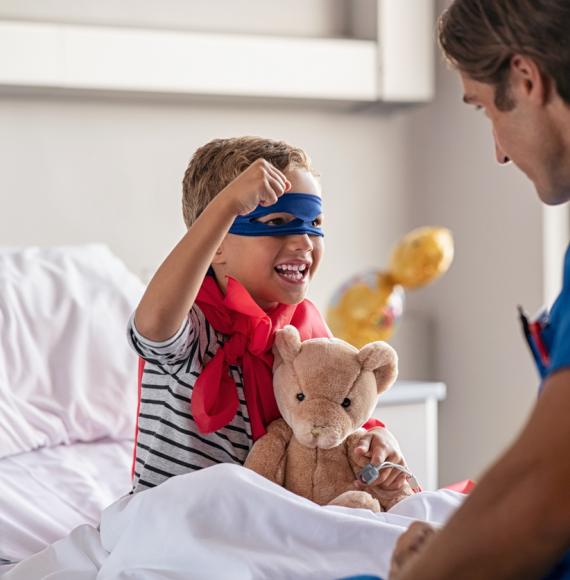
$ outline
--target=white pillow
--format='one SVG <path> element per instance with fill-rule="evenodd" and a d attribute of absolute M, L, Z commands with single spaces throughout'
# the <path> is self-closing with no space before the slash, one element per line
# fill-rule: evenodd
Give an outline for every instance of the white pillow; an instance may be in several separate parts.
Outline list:
<path fill-rule="evenodd" d="M 41 447 L 110 437 L 116 439 L 132 437 L 134 433 L 137 393 L 137 359 L 126 341 L 126 324 L 143 291 L 143 285 L 104 244 L 48 248 L 2 249 L 0 253 L 0 457 Z"/>

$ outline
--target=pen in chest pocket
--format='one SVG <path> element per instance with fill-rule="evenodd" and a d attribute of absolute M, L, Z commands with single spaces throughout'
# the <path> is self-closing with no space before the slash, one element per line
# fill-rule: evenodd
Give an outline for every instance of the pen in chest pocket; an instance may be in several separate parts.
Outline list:
<path fill-rule="evenodd" d="M 548 325 L 548 312 L 544 308 L 534 320 L 529 320 L 522 307 L 518 306 L 519 317 L 525 338 L 542 376 L 550 363 L 550 359 L 548 347 L 544 339 L 544 331 Z"/>

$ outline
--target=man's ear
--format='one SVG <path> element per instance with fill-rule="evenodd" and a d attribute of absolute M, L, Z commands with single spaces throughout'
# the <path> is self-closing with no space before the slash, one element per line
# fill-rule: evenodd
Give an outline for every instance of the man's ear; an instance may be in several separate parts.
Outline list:
<path fill-rule="evenodd" d="M 358 354 L 358 358 L 363 370 L 373 371 L 376 379 L 378 394 L 388 389 L 396 379 L 398 374 L 398 359 L 396 351 L 388 344 L 382 341 L 370 343 L 361 348 Z"/>
<path fill-rule="evenodd" d="M 539 67 L 537 63 L 533 59 L 522 55 L 516 54 L 511 58 L 510 67 L 510 73 L 509 82 L 514 94 L 515 101 L 522 97 L 528 99 L 533 103 L 537 105 L 544 105 L 552 97 L 553 84 L 551 80 Z"/>

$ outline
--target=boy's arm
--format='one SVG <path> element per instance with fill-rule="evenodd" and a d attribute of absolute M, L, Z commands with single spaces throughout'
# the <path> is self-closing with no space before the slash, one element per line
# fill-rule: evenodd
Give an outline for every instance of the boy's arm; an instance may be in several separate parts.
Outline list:
<path fill-rule="evenodd" d="M 199 289 L 217 249 L 222 242 L 235 217 L 230 201 L 220 194 L 207 206 L 192 226 L 163 262 L 151 280 L 137 308 L 134 322 L 139 333 L 150 340 L 159 342 L 170 338 L 176 333 L 193 304 Z"/>
<path fill-rule="evenodd" d="M 236 216 L 249 213 L 261 203 L 268 205 L 275 203 L 277 199 L 290 185 L 283 174 L 268 162 L 259 158 L 216 196 L 204 210 L 181 240 L 162 263 L 150 282 L 137 308 L 134 321 L 139 333 L 150 340 L 159 342 L 171 338 L 177 331 L 193 305 L 201 285 L 217 250 L 223 241 Z"/>
<path fill-rule="evenodd" d="M 570 406 L 570 370 L 561 370 L 547 378 L 541 395 L 525 429 L 514 444 L 482 479 L 465 503 L 444 529 L 423 545 L 420 555 L 410 554 L 409 562 L 401 562 L 401 569 L 390 576 L 395 580 L 433 580 L 490 578 L 505 579 L 539 578 L 547 571 L 570 545 L 570 462 L 567 457 L 570 443 L 570 422 L 567 417 Z"/>

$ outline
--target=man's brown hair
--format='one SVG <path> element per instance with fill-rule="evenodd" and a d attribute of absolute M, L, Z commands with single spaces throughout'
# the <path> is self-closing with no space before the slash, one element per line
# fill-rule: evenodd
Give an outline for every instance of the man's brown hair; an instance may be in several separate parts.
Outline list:
<path fill-rule="evenodd" d="M 496 89 L 495 104 L 499 110 L 509 110 L 515 105 L 509 95 L 509 76 L 511 59 L 516 53 L 531 58 L 554 84 L 559 95 L 566 103 L 570 104 L 570 0 L 455 0 L 441 16 L 439 22 L 439 42 L 448 60 L 462 72 L 474 80 L 493 85 Z"/>
<path fill-rule="evenodd" d="M 316 176 L 318 175 L 311 165 L 311 160 L 304 150 L 290 145 L 283 141 L 267 139 L 259 137 L 246 136 L 237 138 L 215 139 L 196 150 L 183 177 L 183 196 L 182 201 L 184 221 L 189 228 L 214 197 L 250 165 L 259 158 L 263 158 L 282 171 L 294 168 L 304 169 Z"/>

